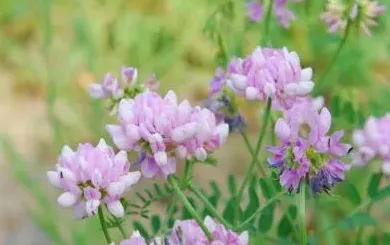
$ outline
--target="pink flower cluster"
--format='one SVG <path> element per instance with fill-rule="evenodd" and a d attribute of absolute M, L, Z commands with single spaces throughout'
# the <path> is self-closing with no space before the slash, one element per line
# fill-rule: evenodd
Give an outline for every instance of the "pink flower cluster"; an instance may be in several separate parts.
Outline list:
<path fill-rule="evenodd" d="M 126 92 L 132 92 L 127 90 L 136 86 L 138 75 L 138 70 L 133 67 L 122 67 L 121 70 L 122 84 L 110 73 L 106 74 L 101 82 L 92 84 L 88 87 L 88 91 L 91 97 L 99 99 L 111 98 L 115 99 L 119 99 L 126 95 Z M 159 85 L 157 80 L 155 78 L 153 74 L 147 81 L 145 81 L 142 87 L 153 91 L 157 90 Z"/>
<path fill-rule="evenodd" d="M 272 157 L 268 160 L 271 166 L 280 169 L 280 184 L 290 191 L 297 190 L 301 182 L 308 178 L 313 193 L 327 192 L 332 187 L 343 179 L 346 168 L 341 159 L 344 156 L 352 149 L 349 145 L 340 143 L 340 141 L 343 136 L 343 131 L 338 131 L 329 137 L 327 134 L 331 125 L 331 114 L 326 108 L 322 108 L 319 113 L 310 100 L 305 99 L 300 102 L 295 104 L 290 110 L 285 111 L 285 117 L 277 120 L 275 127 L 275 132 L 280 141 L 280 145 L 276 147 L 268 147 L 268 151 L 272 152 Z"/>
<path fill-rule="evenodd" d="M 295 14 L 289 9 L 287 7 L 288 0 L 276 0 L 273 7 L 273 13 L 275 17 L 283 28 L 288 28 L 290 27 L 290 23 L 291 21 L 296 19 Z M 251 1 L 247 3 L 246 4 L 247 15 L 250 20 L 254 22 L 258 22 L 262 20 L 264 16 L 265 11 L 264 8 L 264 4 L 258 0 L 256 1 Z"/>
<path fill-rule="evenodd" d="M 357 151 L 354 155 L 352 163 L 353 165 L 358 166 L 364 165 L 375 158 L 377 156 L 383 161 L 382 170 L 385 175 L 390 175 L 390 113 L 381 118 L 377 118 L 371 117 L 367 120 L 362 130 L 356 130 L 353 135 L 353 140 L 354 144 L 357 148 Z"/>
<path fill-rule="evenodd" d="M 262 48 L 258 47 L 249 56 L 244 59 L 238 58 L 233 58 L 228 65 L 227 73 L 228 79 L 226 83 L 229 88 L 238 95 L 244 96 L 249 100 L 265 100 L 270 97 L 273 101 L 275 106 L 287 109 L 291 107 L 297 99 L 306 96 L 312 91 L 314 84 L 311 80 L 312 78 L 312 69 L 308 68 L 302 69 L 299 57 L 296 52 L 289 52 L 287 48 L 279 49 Z"/>
<path fill-rule="evenodd" d="M 369 0 L 353 1 L 355 3 L 348 5 L 338 0 L 328 0 L 326 7 L 326 11 L 322 13 L 321 17 L 328 26 L 328 32 L 344 31 L 347 26 L 348 19 L 352 22 L 357 22 L 361 29 L 366 35 L 370 36 L 371 34 L 370 28 L 378 25 L 375 19 L 379 16 L 383 14 L 385 10 L 385 6 L 380 4 L 376 1 Z"/>
<path fill-rule="evenodd" d="M 98 207 L 103 203 L 107 205 L 109 211 L 115 216 L 120 217 L 124 215 L 124 209 L 120 201 L 121 195 L 139 180 L 141 175 L 139 171 L 129 172 L 130 166 L 128 161 L 126 152 L 122 151 L 116 154 L 112 148 L 108 146 L 102 138 L 96 148 L 90 144 L 80 144 L 75 152 L 67 146 L 64 147 L 58 161 L 55 171 L 47 171 L 47 177 L 52 185 L 64 191 L 64 193 L 58 198 L 58 202 L 61 206 L 66 208 L 73 207 L 74 209 L 76 218 L 82 218 L 97 214 Z"/>
<path fill-rule="evenodd" d="M 228 230 L 221 224 L 217 223 L 211 218 L 207 216 L 204 221 L 205 226 L 206 226 L 213 236 L 214 240 L 210 242 L 196 221 L 192 220 L 176 221 L 173 228 L 171 237 L 166 237 L 163 244 L 176 245 L 245 245 L 249 245 L 249 240 L 248 233 L 244 232 L 240 235 L 230 230 Z M 130 239 L 125 240 L 120 243 L 120 245 L 145 245 L 147 244 L 144 238 L 137 232 L 135 232 Z M 160 238 L 155 238 L 151 245 L 156 243 L 161 244 L 156 241 L 164 240 Z"/>
<path fill-rule="evenodd" d="M 147 91 L 137 95 L 132 99 L 124 99 L 120 101 L 118 111 L 118 118 L 119 124 L 115 125 L 108 125 L 107 129 L 117 147 L 122 150 L 135 150 L 145 156 L 141 163 L 141 170 L 144 176 L 150 178 L 158 175 L 165 178 L 170 174 L 174 173 L 176 169 L 176 158 L 183 159 L 189 159 L 194 157 L 200 161 L 204 161 L 208 154 L 212 152 L 225 142 L 229 132 L 229 128 L 227 124 L 217 122 L 214 114 L 210 110 L 197 107 L 192 107 L 187 100 L 178 103 L 176 95 L 173 91 L 169 91 L 163 99 L 158 93 Z"/>

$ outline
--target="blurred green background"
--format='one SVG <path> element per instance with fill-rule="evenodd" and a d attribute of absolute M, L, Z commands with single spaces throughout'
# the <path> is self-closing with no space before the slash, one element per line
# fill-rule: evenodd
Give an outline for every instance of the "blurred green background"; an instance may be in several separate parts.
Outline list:
<path fill-rule="evenodd" d="M 230 55 L 245 55 L 252 51 L 261 38 L 261 24 L 248 23 L 245 17 L 244 0 L 234 0 L 229 16 L 213 15 L 228 0 L 119 0 L 115 1 L 99 0 L 1 0 L 0 5 L 0 128 L 2 147 L 0 154 L 0 244 L 103 244 L 96 220 L 77 222 L 72 220 L 70 211 L 59 209 L 56 204 L 57 192 L 45 181 L 45 171 L 53 168 L 58 154 L 63 144 L 68 144 L 73 147 L 79 142 L 97 142 L 100 137 L 108 138 L 103 126 L 111 120 L 107 115 L 103 103 L 90 99 L 85 91 L 88 84 L 97 81 L 109 70 L 117 74 L 122 65 L 139 67 L 140 79 L 145 79 L 152 73 L 156 74 L 163 92 L 173 88 L 181 98 L 188 98 L 195 103 L 206 97 L 208 84 L 218 63 L 218 41 L 212 38 L 217 30 L 224 39 Z M 390 109 L 390 38 L 389 11 L 379 19 L 380 26 L 374 29 L 372 38 L 357 34 L 354 30 L 328 78 L 322 94 L 334 117 L 334 128 L 345 128 L 349 134 L 353 128 L 361 126 L 369 114 L 380 116 Z M 270 39 L 274 47 L 286 47 L 299 53 L 303 66 L 313 66 L 315 79 L 319 77 L 329 63 L 342 38 L 340 34 L 327 34 L 325 24 L 319 19 L 325 0 L 303 3 L 289 3 L 297 16 L 290 29 L 284 30 L 272 19 Z M 216 153 L 221 167 L 200 166 L 196 172 L 196 177 L 201 184 L 213 179 L 224 184 L 228 173 L 233 173 L 240 179 L 244 171 L 243 165 L 250 159 L 245 149 L 241 149 L 241 138 L 233 135 L 227 145 Z M 249 121 L 250 134 L 255 138 L 258 120 L 257 105 L 242 104 L 242 110 Z M 336 216 L 350 208 L 350 204 L 342 201 L 334 201 L 333 206 L 321 222 L 330 222 Z M 368 171 L 358 169 L 349 174 L 349 181 L 356 183 L 360 190 L 364 189 Z M 374 215 L 384 221 L 390 220 L 390 208 L 385 202 L 374 209 Z M 333 232 L 324 244 L 336 244 L 331 242 L 337 234 Z M 377 171 L 380 165 L 372 164 L 371 171 Z M 383 0 L 382 4 L 390 6 L 390 2 Z M 149 185 L 149 181 L 143 181 L 141 185 Z M 44 234 L 41 239 L 38 233 Z"/>

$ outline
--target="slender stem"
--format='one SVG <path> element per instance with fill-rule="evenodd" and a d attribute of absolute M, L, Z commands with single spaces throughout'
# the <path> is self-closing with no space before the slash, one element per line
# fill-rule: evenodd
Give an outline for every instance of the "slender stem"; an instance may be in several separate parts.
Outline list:
<path fill-rule="evenodd" d="M 249 138 L 246 131 L 244 129 L 239 131 L 244 140 L 244 142 L 252 157 L 253 157 L 255 153 L 253 148 L 249 140 Z M 259 170 L 262 175 L 262 176 L 266 176 L 266 172 L 263 166 L 263 165 L 260 164 L 260 160 L 259 162 L 257 156 L 256 158 L 256 162 L 255 162 Z"/>
<path fill-rule="evenodd" d="M 259 214 L 266 208 L 274 201 L 280 198 L 285 193 L 281 192 L 280 193 L 276 195 L 269 200 L 267 204 L 260 207 L 248 218 L 243 222 L 240 224 L 238 228 L 240 229 L 257 217 L 258 213 Z"/>
<path fill-rule="evenodd" d="M 203 195 L 203 193 L 197 189 L 197 188 L 192 185 L 190 185 L 189 184 L 188 189 L 199 198 L 199 200 L 203 202 L 207 209 L 219 222 L 223 223 L 226 227 L 231 228 L 232 228 L 232 225 L 225 220 L 217 211 L 214 206 L 210 203 L 207 197 Z"/>
<path fill-rule="evenodd" d="M 128 236 L 126 232 L 122 226 L 123 225 L 118 225 L 118 228 L 124 239 L 128 238 Z"/>
<path fill-rule="evenodd" d="M 193 166 L 193 162 L 190 160 L 186 160 L 185 164 L 184 175 L 182 180 L 182 184 L 183 186 L 187 185 L 188 181 L 189 182 L 192 177 Z"/>
<path fill-rule="evenodd" d="M 272 14 L 273 6 L 273 4 L 274 0 L 268 0 L 266 3 L 267 12 L 266 13 L 264 25 L 263 35 L 263 39 L 265 40 L 269 40 L 268 36 L 269 34 L 270 22 Z M 267 41 L 263 42 L 266 43 L 267 43 Z"/>
<path fill-rule="evenodd" d="M 296 227 L 294 223 L 295 223 L 294 220 L 290 214 L 287 210 L 287 208 L 282 201 L 280 204 L 281 209 L 283 210 L 286 215 L 287 219 L 293 228 L 295 237 L 299 240 L 299 232 Z M 245 131 L 241 130 L 240 132 L 244 140 L 246 146 L 253 157 L 254 154 L 254 150 L 252 146 L 249 141 L 247 134 Z M 264 165 L 261 165 L 257 157 L 255 159 L 260 171 L 263 176 L 266 176 L 266 171 L 263 166 Z M 270 189 L 273 193 L 277 193 L 277 191 L 274 185 L 270 182 L 269 183 L 269 179 L 265 179 L 265 180 L 269 185 Z M 274 120 L 271 115 L 271 131 L 273 131 L 273 125 L 275 120 Z M 272 135 L 272 145 L 276 144 L 276 140 L 273 133 Z"/>
<path fill-rule="evenodd" d="M 345 45 L 349 35 L 351 29 L 352 23 L 352 22 L 349 18 L 348 20 L 344 34 L 344 35 L 332 59 L 322 76 L 318 81 L 314 90 L 313 93 L 316 95 L 321 91 L 325 81 L 330 72 L 337 60 L 342 50 Z"/>
<path fill-rule="evenodd" d="M 266 131 L 270 113 L 271 107 L 271 101 L 270 97 L 267 101 L 267 105 L 263 119 L 262 127 L 257 142 L 254 152 L 252 155 L 252 160 L 250 165 L 247 171 L 242 184 L 240 187 L 238 194 L 238 200 L 241 200 L 242 195 L 244 190 L 250 179 L 251 175 L 252 174 L 257 161 L 258 161 L 258 156 Z"/>
<path fill-rule="evenodd" d="M 306 245 L 307 243 L 306 225 L 306 221 L 305 212 L 306 212 L 305 205 L 306 200 L 305 199 L 305 184 L 303 183 L 301 183 L 298 198 L 299 215 L 300 223 L 300 231 L 301 245 Z"/>
<path fill-rule="evenodd" d="M 192 205 L 182 191 L 179 186 L 174 176 L 170 175 L 168 178 L 169 183 L 171 184 L 174 191 L 177 196 L 182 202 L 185 207 L 194 219 L 196 220 L 200 227 L 211 242 L 213 240 L 213 236 L 205 225 L 203 221 Z"/>
<path fill-rule="evenodd" d="M 347 219 L 351 217 L 362 210 L 363 209 L 372 204 L 372 200 L 367 200 L 361 204 L 352 211 L 344 218 L 343 217 L 342 221 Z M 319 234 L 323 234 L 328 232 L 333 229 L 337 227 L 337 225 L 341 222 L 338 222 L 325 228 L 319 232 Z"/>
<path fill-rule="evenodd" d="M 102 207 L 101 208 L 101 204 L 98 209 L 98 213 L 99 219 L 103 233 L 108 244 L 110 244 L 112 240 L 111 239 L 109 234 L 108 231 L 105 220 Z"/>

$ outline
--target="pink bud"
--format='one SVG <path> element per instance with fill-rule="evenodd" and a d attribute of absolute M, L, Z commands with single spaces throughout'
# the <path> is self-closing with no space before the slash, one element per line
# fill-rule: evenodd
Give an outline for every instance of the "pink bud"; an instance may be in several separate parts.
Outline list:
<path fill-rule="evenodd" d="M 286 121 L 283 119 L 279 118 L 276 123 L 275 126 L 275 133 L 279 139 L 283 140 L 284 141 L 288 141 L 291 133 L 291 129 L 290 128 Z"/>
<path fill-rule="evenodd" d="M 50 183 L 51 184 L 57 188 L 61 188 L 60 179 L 59 173 L 55 171 L 48 171 L 47 173 L 47 177 Z"/>
<path fill-rule="evenodd" d="M 68 208 L 74 206 L 76 204 L 78 197 L 73 194 L 69 192 L 64 192 L 57 200 L 60 206 L 65 207 L 63 208 Z"/>
<path fill-rule="evenodd" d="M 124 208 L 120 201 L 119 200 L 108 203 L 107 206 L 108 210 L 116 217 L 123 217 L 124 213 Z"/>

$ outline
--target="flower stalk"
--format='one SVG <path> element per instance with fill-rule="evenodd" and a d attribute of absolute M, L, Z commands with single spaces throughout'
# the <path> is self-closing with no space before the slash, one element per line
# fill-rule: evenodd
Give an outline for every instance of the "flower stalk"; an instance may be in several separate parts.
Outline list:
<path fill-rule="evenodd" d="M 105 238 L 108 244 L 112 243 L 110 242 L 112 241 L 108 231 L 104 216 L 103 210 L 101 206 L 99 206 L 98 209 L 98 215 L 100 224 Z"/>
<path fill-rule="evenodd" d="M 169 177 L 168 175 L 168 181 L 171 185 L 175 193 L 179 199 L 180 199 L 184 206 L 195 220 L 208 238 L 211 242 L 213 240 L 213 236 L 205 225 L 199 214 L 196 211 L 192 205 L 182 191 L 179 186 L 176 180 L 174 175 L 170 175 Z"/>
<path fill-rule="evenodd" d="M 298 198 L 299 217 L 300 225 L 300 244 L 302 245 L 306 245 L 307 243 L 306 223 L 306 218 L 305 213 L 306 209 L 305 204 L 306 200 L 305 199 L 305 184 L 302 182 L 300 186 L 300 188 Z"/>

